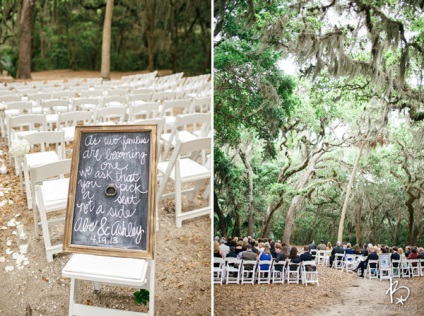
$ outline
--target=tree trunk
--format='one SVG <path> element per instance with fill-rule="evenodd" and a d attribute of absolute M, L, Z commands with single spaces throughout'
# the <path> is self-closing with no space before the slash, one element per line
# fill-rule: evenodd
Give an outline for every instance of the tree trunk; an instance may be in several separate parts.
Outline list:
<path fill-rule="evenodd" d="M 232 235 L 235 236 L 241 237 L 242 235 L 241 224 L 241 220 L 238 211 L 240 209 L 237 204 L 235 204 L 234 209 L 234 220 L 235 218 L 234 225 Z"/>
<path fill-rule="evenodd" d="M 103 80 L 110 80 L 110 57 L 111 35 L 111 30 L 112 18 L 113 12 L 114 0 L 107 0 L 106 5 L 106 10 L 103 28 L 102 47 L 101 70 L 101 76 Z"/>
<path fill-rule="evenodd" d="M 147 31 L 147 36 L 148 52 L 149 56 L 148 71 L 153 72 L 155 68 L 154 66 L 155 46 L 154 36 L 154 32 L 156 28 L 156 21 L 157 1 L 155 0 L 150 2 L 146 1 L 146 6 L 147 10 L 149 13 L 147 17 L 148 22 Z"/>
<path fill-rule="evenodd" d="M 286 216 L 286 220 L 282 242 L 289 245 L 294 223 L 294 217 L 297 206 L 303 197 L 300 195 L 296 195 L 292 200 L 292 201 Z M 322 156 L 324 152 L 320 152 L 315 154 L 313 158 L 310 160 L 308 168 L 298 184 L 297 191 L 300 191 L 304 189 L 308 181 L 313 174 L 315 169 L 316 164 L 321 156 Z"/>
<path fill-rule="evenodd" d="M 214 211 L 217 215 L 218 216 L 219 224 L 222 236 L 227 237 L 227 226 L 224 215 L 220 207 L 218 202 L 218 198 L 214 190 Z"/>
<path fill-rule="evenodd" d="M 34 8 L 34 0 L 24 0 L 19 25 L 20 25 L 19 32 L 19 56 L 17 74 L 17 79 L 31 79 L 31 56 L 32 34 L 32 24 Z"/>
<path fill-rule="evenodd" d="M 361 222 L 362 208 L 362 204 L 360 204 L 358 210 L 356 214 L 356 232 L 355 230 L 356 236 L 356 242 L 358 245 L 362 245 L 360 244 L 361 228 Z"/>
<path fill-rule="evenodd" d="M 261 235 L 261 238 L 265 238 L 269 236 L 270 232 L 271 224 L 273 217 L 275 213 L 281 206 L 284 202 L 284 198 L 281 198 L 279 202 L 275 207 L 271 209 L 269 213 L 267 212 L 263 227 Z"/>
<path fill-rule="evenodd" d="M 251 167 L 247 159 L 245 154 L 239 149 L 238 151 L 241 158 L 247 170 L 248 179 L 249 183 L 249 212 L 248 231 L 248 235 L 252 236 L 254 231 L 254 218 L 253 197 L 253 172 Z"/>
<path fill-rule="evenodd" d="M 347 188 L 341 216 L 339 224 L 338 236 L 337 241 L 342 242 L 344 226 L 344 222 L 350 197 L 351 190 L 356 173 L 362 153 L 365 145 L 365 140 L 361 145 L 360 150 L 355 162 L 351 175 Z"/>

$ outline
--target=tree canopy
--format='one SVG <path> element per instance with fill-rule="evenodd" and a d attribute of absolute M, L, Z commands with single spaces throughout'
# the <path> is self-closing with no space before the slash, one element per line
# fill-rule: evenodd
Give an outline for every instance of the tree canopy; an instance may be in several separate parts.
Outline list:
<path fill-rule="evenodd" d="M 286 243 L 305 243 L 313 239 L 326 239 L 335 242 L 340 234 L 342 241 L 402 244 L 423 242 L 423 170 L 423 115 L 424 27 L 423 1 L 230 1 L 222 0 L 215 4 L 215 126 L 215 233 L 230 236 L 252 235 L 280 239 Z M 292 59 L 298 72 L 289 75 L 282 70 Z"/>

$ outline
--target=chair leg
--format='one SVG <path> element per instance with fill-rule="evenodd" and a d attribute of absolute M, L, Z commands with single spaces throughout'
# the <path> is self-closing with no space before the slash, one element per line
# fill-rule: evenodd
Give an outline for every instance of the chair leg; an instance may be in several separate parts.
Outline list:
<path fill-rule="evenodd" d="M 73 278 L 71 278 L 70 287 L 70 296 L 69 307 L 69 311 L 68 315 L 71 316 L 75 315 L 74 314 L 73 312 L 75 303 L 76 291 L 76 280 Z"/>
<path fill-rule="evenodd" d="M 182 227 L 182 219 L 181 221 L 180 216 L 182 213 L 182 185 L 180 179 L 181 173 L 180 175 L 180 170 L 179 161 L 177 161 L 175 165 L 175 202 L 176 222 L 176 227 L 178 228 Z"/>

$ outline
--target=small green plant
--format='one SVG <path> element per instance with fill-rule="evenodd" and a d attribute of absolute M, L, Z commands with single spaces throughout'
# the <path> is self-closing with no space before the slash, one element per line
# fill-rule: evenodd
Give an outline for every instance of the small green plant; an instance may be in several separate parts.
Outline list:
<path fill-rule="evenodd" d="M 135 297 L 136 302 L 140 304 L 141 305 L 146 305 L 149 300 L 149 291 L 145 289 L 140 289 L 140 290 L 133 293 L 133 294 Z"/>

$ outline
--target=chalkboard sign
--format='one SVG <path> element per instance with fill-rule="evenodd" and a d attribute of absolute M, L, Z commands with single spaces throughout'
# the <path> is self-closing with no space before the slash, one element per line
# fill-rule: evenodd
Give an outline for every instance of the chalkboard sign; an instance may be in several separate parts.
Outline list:
<path fill-rule="evenodd" d="M 156 182 L 156 147 L 157 125 L 132 125 L 130 126 L 76 126 L 70 179 L 69 194 L 65 224 L 64 251 L 114 256 L 152 259 L 154 250 L 155 208 Z"/>

